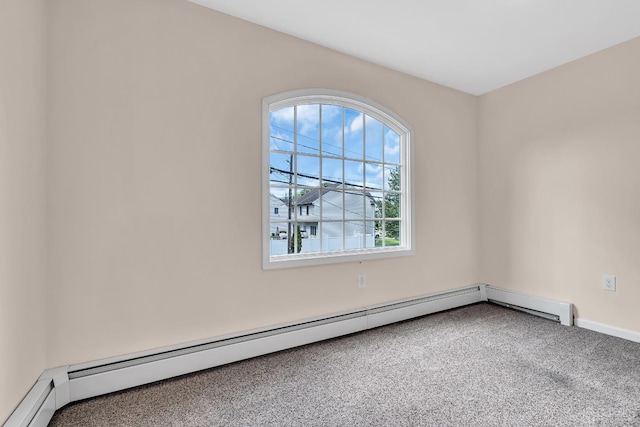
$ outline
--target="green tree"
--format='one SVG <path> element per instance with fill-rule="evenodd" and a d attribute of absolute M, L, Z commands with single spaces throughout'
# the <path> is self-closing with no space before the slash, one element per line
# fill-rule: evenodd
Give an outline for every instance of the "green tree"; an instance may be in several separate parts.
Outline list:
<path fill-rule="evenodd" d="M 302 247 L 302 236 L 301 232 L 300 227 L 298 224 L 296 227 L 296 232 L 295 239 L 291 238 L 289 240 L 289 244 L 288 253 L 292 254 L 293 253 L 298 253 L 301 251 Z M 296 241 L 297 243 L 297 249 L 296 246 Z"/>
<path fill-rule="evenodd" d="M 382 218 L 384 213 L 384 218 L 399 218 L 400 212 L 400 193 L 385 193 L 384 200 L 377 200 L 375 204 L 375 214 L 376 218 Z M 376 221 L 376 229 L 380 231 L 384 229 L 386 237 L 397 239 L 399 238 L 399 221 Z M 390 173 L 387 183 L 388 190 L 396 191 L 400 191 L 400 174 L 399 167 L 395 167 Z"/>

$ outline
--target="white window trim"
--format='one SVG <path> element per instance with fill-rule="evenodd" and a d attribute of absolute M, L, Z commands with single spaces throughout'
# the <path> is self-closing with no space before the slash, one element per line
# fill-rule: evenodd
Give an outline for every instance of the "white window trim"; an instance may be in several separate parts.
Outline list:
<path fill-rule="evenodd" d="M 278 94 L 264 98 L 262 104 L 262 241 L 263 269 L 267 270 L 272 269 L 369 260 L 412 255 L 415 253 L 414 201 L 413 180 L 413 159 L 412 152 L 413 130 L 404 120 L 388 109 L 371 100 L 349 92 L 327 89 L 302 89 Z M 279 255 L 275 258 L 270 256 L 270 148 L 270 115 L 271 111 L 302 103 L 314 103 L 338 105 L 360 111 L 380 121 L 399 134 L 403 145 L 401 164 L 403 165 L 401 179 L 402 185 L 401 209 L 404 225 L 401 231 L 401 246 L 306 254 Z"/>

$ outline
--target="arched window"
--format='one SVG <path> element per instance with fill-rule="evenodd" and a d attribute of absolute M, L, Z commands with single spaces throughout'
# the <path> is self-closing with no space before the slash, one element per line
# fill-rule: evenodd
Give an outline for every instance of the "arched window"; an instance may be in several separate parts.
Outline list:
<path fill-rule="evenodd" d="M 372 101 L 349 93 L 330 90 L 303 90 L 285 93 L 265 98 L 263 103 L 263 265 L 265 269 L 395 256 L 412 254 L 411 129 L 405 122 L 393 113 Z"/>

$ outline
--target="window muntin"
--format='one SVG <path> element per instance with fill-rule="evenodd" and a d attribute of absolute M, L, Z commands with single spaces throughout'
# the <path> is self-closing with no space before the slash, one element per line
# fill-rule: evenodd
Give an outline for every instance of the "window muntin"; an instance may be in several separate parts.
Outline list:
<path fill-rule="evenodd" d="M 263 200 L 269 200 L 271 209 L 263 209 L 263 268 L 271 268 L 411 254 L 413 225 L 411 215 L 410 149 L 411 131 L 399 118 L 372 102 L 350 94 L 332 91 L 305 91 L 279 95 L 265 99 L 263 114 Z M 267 214 L 274 211 L 274 204 L 279 208 L 279 216 Z"/>

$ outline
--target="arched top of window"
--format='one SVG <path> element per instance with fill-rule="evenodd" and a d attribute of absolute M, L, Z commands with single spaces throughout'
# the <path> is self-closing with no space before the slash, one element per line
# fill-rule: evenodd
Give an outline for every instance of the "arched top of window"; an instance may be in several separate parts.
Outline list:
<path fill-rule="evenodd" d="M 309 89 L 288 92 L 265 98 L 263 104 L 263 265 L 266 269 L 413 254 L 411 155 L 411 128 L 399 116 L 371 100 L 346 92 L 321 89 Z"/>
<path fill-rule="evenodd" d="M 358 95 L 343 91 L 327 89 L 301 89 L 282 93 L 268 97 L 263 100 L 263 106 L 272 111 L 296 105 L 313 104 L 338 105 L 350 108 L 364 113 L 384 123 L 393 128 L 399 133 L 410 134 L 412 131 L 411 127 L 399 116 L 385 107 L 373 101 Z"/>

